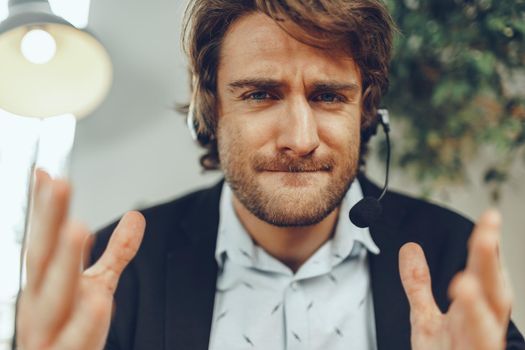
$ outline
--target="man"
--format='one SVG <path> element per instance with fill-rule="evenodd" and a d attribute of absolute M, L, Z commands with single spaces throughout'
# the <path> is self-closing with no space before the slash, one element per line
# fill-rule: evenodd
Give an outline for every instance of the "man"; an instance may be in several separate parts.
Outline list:
<path fill-rule="evenodd" d="M 383 214 L 367 229 L 359 229 L 348 221 L 347 212 L 363 195 L 377 196 L 380 191 L 358 172 L 367 141 L 377 123 L 376 114 L 382 92 L 386 90 L 393 24 L 382 2 L 374 0 L 277 1 L 193 0 L 188 11 L 187 42 L 193 76 L 193 100 L 190 107 L 201 144 L 209 151 L 201 160 L 206 168 L 221 167 L 227 181 L 155 208 L 126 214 L 116 228 L 114 224 L 100 233 L 91 255 L 94 265 L 79 275 L 82 243 L 88 234 L 83 227 L 65 220 L 69 191 L 66 183 L 49 179 L 44 173 L 37 173 L 35 215 L 28 257 L 28 285 L 20 299 L 18 340 L 23 349 L 409 349 L 525 349 L 524 340 L 509 319 L 511 304 L 510 289 L 499 262 L 500 214 L 488 210 L 473 229 L 470 222 L 444 209 L 390 192 L 383 198 Z M 113 295 L 115 312 L 111 322 Z M 146 217 L 147 229 L 141 244 Z"/>

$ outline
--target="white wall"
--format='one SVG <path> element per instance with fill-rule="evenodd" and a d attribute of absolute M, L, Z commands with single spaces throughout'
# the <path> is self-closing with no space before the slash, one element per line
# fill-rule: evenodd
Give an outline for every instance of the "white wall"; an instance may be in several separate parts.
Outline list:
<path fill-rule="evenodd" d="M 219 176 L 200 176 L 196 160 L 199 152 L 186 131 L 183 117 L 173 111 L 176 102 L 185 102 L 188 94 L 187 73 L 179 43 L 181 21 L 183 6 L 181 2 L 164 0 L 153 2 L 135 1 L 93 1 L 90 19 L 90 26 L 106 45 L 113 59 L 115 71 L 114 84 L 109 96 L 103 106 L 90 118 L 80 121 L 77 131 L 76 145 L 73 155 L 72 178 L 76 186 L 76 195 L 73 205 L 73 213 L 82 217 L 93 227 L 98 227 L 128 209 L 155 203 L 212 181 Z"/>
<path fill-rule="evenodd" d="M 115 82 L 108 100 L 92 117 L 79 123 L 71 175 L 75 188 L 75 194 L 72 211 L 73 215 L 84 220 L 94 229 L 114 219 L 126 210 L 159 202 L 217 180 L 221 174 L 201 175 L 197 160 L 199 151 L 192 143 L 181 117 L 171 110 L 175 102 L 183 102 L 187 96 L 187 76 L 179 41 L 183 1 L 159 0 L 152 2 L 133 0 L 93 1 L 89 26 L 107 45 L 115 63 Z M 513 181 L 505 189 L 501 206 L 505 219 L 503 253 L 510 271 L 517 296 L 514 311 L 514 317 L 521 329 L 525 331 L 525 300 L 519 296 L 525 295 L 525 277 L 522 270 L 525 265 L 525 254 L 521 253 L 525 245 L 523 207 L 525 192 L 523 163 L 517 163 Z M 469 187 L 449 189 L 448 198 L 439 196 L 435 199 L 475 219 L 489 205 L 488 196 L 479 183 Z M 418 189 L 401 171 L 393 171 L 392 187 L 416 194 Z M 370 167 L 371 177 L 381 182 L 383 167 L 373 162 Z M 477 164 L 471 171 L 476 175 Z"/>

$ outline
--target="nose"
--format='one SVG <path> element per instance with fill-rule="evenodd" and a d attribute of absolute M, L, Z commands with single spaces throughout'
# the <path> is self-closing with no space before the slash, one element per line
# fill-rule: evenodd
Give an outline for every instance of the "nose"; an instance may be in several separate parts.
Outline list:
<path fill-rule="evenodd" d="M 305 156 L 315 151 L 319 147 L 320 143 L 318 132 L 318 128 L 314 112 L 305 97 L 298 97 L 290 100 L 286 107 L 286 114 L 281 120 L 279 134 L 277 141 L 277 147 L 281 150 L 299 156 Z"/>

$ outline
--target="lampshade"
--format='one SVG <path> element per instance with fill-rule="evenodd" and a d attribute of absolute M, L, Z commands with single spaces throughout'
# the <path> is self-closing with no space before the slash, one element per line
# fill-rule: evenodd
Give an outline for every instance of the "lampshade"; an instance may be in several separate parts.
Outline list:
<path fill-rule="evenodd" d="M 0 108 L 17 115 L 42 118 L 66 114 L 74 114 L 78 119 L 87 116 L 104 100 L 110 88 L 112 79 L 112 66 L 110 58 L 104 46 L 88 31 L 78 29 L 68 22 L 52 13 L 48 1 L 34 0 L 11 0 L 9 4 L 9 17 L 0 24 Z M 31 41 L 32 34 L 36 34 L 36 50 L 49 55 L 48 59 L 35 63 L 23 48 L 22 42 Z M 48 48 L 41 48 L 45 38 L 49 41 Z M 35 41 L 29 44 L 35 46 Z"/>

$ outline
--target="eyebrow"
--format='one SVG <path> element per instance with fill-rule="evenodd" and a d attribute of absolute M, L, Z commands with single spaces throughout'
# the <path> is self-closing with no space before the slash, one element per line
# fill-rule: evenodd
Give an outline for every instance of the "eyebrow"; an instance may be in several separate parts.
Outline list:
<path fill-rule="evenodd" d="M 228 84 L 228 87 L 233 91 L 240 89 L 253 88 L 264 90 L 272 90 L 280 88 L 287 85 L 278 80 L 262 78 L 251 78 L 247 79 L 242 79 L 234 81 Z M 314 83 L 312 87 L 312 91 L 341 91 L 354 92 L 359 91 L 360 87 L 357 83 L 345 82 L 327 80 L 325 81 L 319 81 Z"/>
<path fill-rule="evenodd" d="M 359 91 L 360 87 L 359 85 L 355 83 L 351 83 L 332 81 L 326 81 L 322 82 L 318 82 L 313 84 L 313 91 L 340 91 L 355 92 Z"/>
<path fill-rule="evenodd" d="M 265 90 L 269 90 L 276 89 L 285 85 L 277 80 L 272 79 L 258 78 L 250 78 L 248 79 L 242 79 L 234 81 L 228 84 L 228 86 L 232 91 L 240 89 L 249 88 L 256 88 Z"/>

